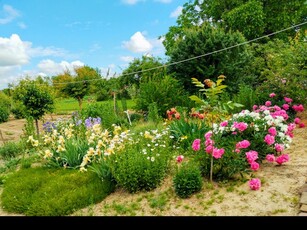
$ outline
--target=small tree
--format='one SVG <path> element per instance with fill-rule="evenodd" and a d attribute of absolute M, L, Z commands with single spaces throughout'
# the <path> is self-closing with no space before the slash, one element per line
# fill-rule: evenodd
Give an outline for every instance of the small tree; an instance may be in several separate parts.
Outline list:
<path fill-rule="evenodd" d="M 51 94 L 46 86 L 38 86 L 35 82 L 35 81 L 28 80 L 24 80 L 19 83 L 19 84 L 15 89 L 14 94 L 14 98 L 22 102 L 26 109 L 25 113 L 27 117 L 33 118 L 35 121 L 37 136 L 39 136 L 39 130 L 38 121 L 48 112 L 52 112 L 54 108 L 54 102 L 53 98 Z"/>

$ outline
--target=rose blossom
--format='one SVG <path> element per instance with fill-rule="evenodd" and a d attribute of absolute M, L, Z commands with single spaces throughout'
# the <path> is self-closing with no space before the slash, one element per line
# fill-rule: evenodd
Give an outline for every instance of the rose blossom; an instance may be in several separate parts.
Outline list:
<path fill-rule="evenodd" d="M 177 156 L 176 160 L 179 164 L 180 163 L 183 161 L 184 157 L 183 155 L 178 155 L 180 156 Z"/>
<path fill-rule="evenodd" d="M 269 162 L 274 162 L 275 161 L 275 157 L 274 154 L 267 154 L 266 156 L 266 160 Z"/>
<path fill-rule="evenodd" d="M 253 190 L 258 190 L 261 186 L 261 182 L 259 178 L 255 178 L 251 179 L 248 183 L 249 183 L 249 187 Z"/>
<path fill-rule="evenodd" d="M 202 140 L 199 139 L 195 139 L 193 142 L 192 147 L 194 151 L 198 151 L 200 148 L 200 141 Z"/>

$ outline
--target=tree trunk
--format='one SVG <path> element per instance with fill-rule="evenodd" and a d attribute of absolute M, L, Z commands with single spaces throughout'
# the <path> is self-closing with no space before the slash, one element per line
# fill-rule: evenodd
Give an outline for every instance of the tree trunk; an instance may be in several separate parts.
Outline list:
<path fill-rule="evenodd" d="M 78 98 L 79 108 L 81 112 L 82 110 L 82 99 L 80 98 Z"/>
<path fill-rule="evenodd" d="M 37 137 L 39 137 L 39 130 L 38 119 L 35 119 L 36 130 L 37 132 Z"/>

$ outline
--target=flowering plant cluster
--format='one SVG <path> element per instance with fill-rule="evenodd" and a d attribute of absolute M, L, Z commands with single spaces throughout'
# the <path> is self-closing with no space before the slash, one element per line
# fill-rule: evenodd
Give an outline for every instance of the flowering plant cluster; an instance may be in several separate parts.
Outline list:
<path fill-rule="evenodd" d="M 283 152 L 289 148 L 293 137 L 293 132 L 297 124 L 301 124 L 299 118 L 295 118 L 293 122 L 290 120 L 287 111 L 291 106 L 295 111 L 300 112 L 304 110 L 303 105 L 291 105 L 293 99 L 285 98 L 285 103 L 282 107 L 274 106 L 268 101 L 264 105 L 260 106 L 254 105 L 253 111 L 245 110 L 233 115 L 230 119 L 218 123 L 214 123 L 211 130 L 205 133 L 203 148 L 201 139 L 195 139 L 192 145 L 192 150 L 197 151 L 204 148 L 205 157 L 203 153 L 197 155 L 200 160 L 205 161 L 201 163 L 206 176 L 211 169 L 215 178 L 225 178 L 233 176 L 239 173 L 255 171 L 259 170 L 261 163 L 265 160 L 269 162 L 281 165 L 289 161 L 290 156 Z M 249 183 L 252 189 L 259 189 L 260 183 L 256 179 Z M 214 160 L 209 167 L 209 157 Z M 304 127 L 304 125 L 299 125 L 299 127 Z"/>

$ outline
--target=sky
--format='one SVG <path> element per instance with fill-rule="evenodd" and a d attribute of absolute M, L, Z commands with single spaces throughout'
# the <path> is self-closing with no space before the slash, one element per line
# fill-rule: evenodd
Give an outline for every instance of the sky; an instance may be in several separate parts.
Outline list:
<path fill-rule="evenodd" d="M 8 83 L 15 83 L 24 77 L 53 76 L 64 73 L 67 69 L 73 73 L 73 68 L 84 65 L 101 70 L 102 76 L 106 76 L 107 70 L 111 71 L 109 76 L 119 75 L 129 64 L 135 58 L 141 58 L 144 54 L 165 59 L 165 49 L 159 36 L 163 36 L 169 31 L 169 27 L 177 25 L 176 21 L 182 10 L 182 6 L 189 0 L 0 0 L 0 90 L 8 87 Z"/>

